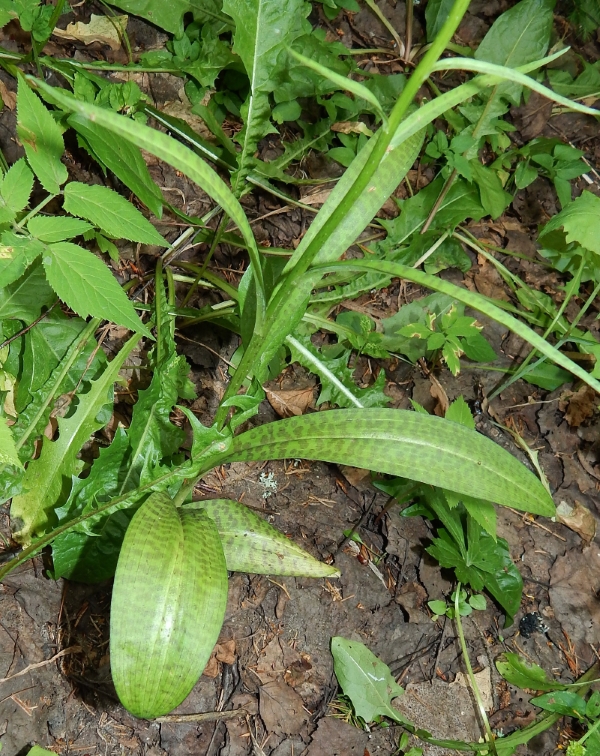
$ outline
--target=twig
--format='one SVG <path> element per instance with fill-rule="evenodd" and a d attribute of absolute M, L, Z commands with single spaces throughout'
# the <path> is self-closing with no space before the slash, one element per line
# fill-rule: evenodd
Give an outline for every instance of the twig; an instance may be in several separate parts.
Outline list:
<path fill-rule="evenodd" d="M 26 668 L 11 676 L 0 679 L 0 684 L 21 676 L 33 670 L 47 665 L 71 653 L 78 653 L 82 650 L 80 646 L 72 646 L 59 652 L 49 659 L 33 664 L 28 665 Z"/>
<path fill-rule="evenodd" d="M 248 716 L 248 712 L 245 709 L 241 708 L 236 710 L 218 711 L 178 715 L 169 715 L 157 718 L 153 721 L 160 723 L 175 723 L 198 722 L 204 722 L 235 719 L 235 718 Z"/>

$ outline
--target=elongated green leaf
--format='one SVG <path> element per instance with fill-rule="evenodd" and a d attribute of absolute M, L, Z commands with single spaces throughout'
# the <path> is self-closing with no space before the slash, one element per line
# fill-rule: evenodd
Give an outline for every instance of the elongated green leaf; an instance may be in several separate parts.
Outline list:
<path fill-rule="evenodd" d="M 117 136 L 125 139 L 155 155 L 182 172 L 198 185 L 223 208 L 240 230 L 248 247 L 248 251 L 255 271 L 260 271 L 260 258 L 252 231 L 243 209 L 231 191 L 215 171 L 190 150 L 167 135 L 142 124 L 102 108 L 82 102 L 60 90 L 51 87 L 41 80 L 30 79 L 51 99 L 60 104 L 63 108 L 75 112 L 107 129 Z M 262 279 L 260 272 L 256 272 L 260 288 L 262 288 Z"/>
<path fill-rule="evenodd" d="M 337 568 L 320 562 L 290 540 L 243 504 L 230 500 L 221 499 L 197 501 L 183 506 L 184 511 L 204 511 L 215 523 L 223 548 L 228 570 L 247 573 L 314 577 L 325 577 L 340 576 Z"/>
<path fill-rule="evenodd" d="M 521 688 L 525 688 L 537 691 L 550 691 L 564 689 L 564 684 L 551 679 L 539 665 L 535 664 L 530 664 L 516 653 L 506 652 L 500 656 L 496 663 L 497 670 L 502 676 L 506 680 L 511 684 Z"/>
<path fill-rule="evenodd" d="M 92 253 L 70 242 L 59 242 L 48 246 L 43 261 L 48 281 L 60 298 L 79 315 L 84 318 L 90 315 L 110 320 L 152 338 L 151 333 L 138 317 L 131 303 L 107 267 Z"/>
<path fill-rule="evenodd" d="M 317 261 L 336 260 L 351 246 L 411 167 L 418 156 L 423 141 L 423 131 L 414 133 L 388 153 L 373 177 L 369 190 L 363 193 L 354 204 L 317 256 Z M 304 313 L 314 283 L 322 277 L 318 272 L 314 278 L 307 277 L 306 282 L 300 282 L 280 309 L 276 320 L 265 333 L 257 375 L 261 377 L 279 347 L 294 329 Z M 377 133 L 361 151 L 337 184 L 313 222 L 283 272 L 289 274 L 305 252 L 317 233 L 334 211 L 342 202 L 374 149 Z"/>
<path fill-rule="evenodd" d="M 314 70 L 322 76 L 330 80 L 343 90 L 351 91 L 356 97 L 364 99 L 372 105 L 377 113 L 384 123 L 387 121 L 382 105 L 374 93 L 361 83 L 339 74 L 325 67 L 319 63 L 296 52 L 291 49 L 290 54 L 304 65 Z"/>
<path fill-rule="evenodd" d="M 224 617 L 227 595 L 227 575 L 225 559 L 216 527 L 208 516 L 177 509 L 165 494 L 153 494 L 134 516 L 126 534 L 118 564 L 112 596 L 110 630 L 111 671 L 117 692 L 123 705 L 136 717 L 151 718 L 166 714 L 181 703 L 189 693 L 202 672 L 218 638 Z"/>
<path fill-rule="evenodd" d="M 33 537 L 44 532 L 50 522 L 52 510 L 61 496 L 65 482 L 75 471 L 78 452 L 91 435 L 108 421 L 108 417 L 102 417 L 101 411 L 107 403 L 112 403 L 113 384 L 124 361 L 139 341 L 140 336 L 136 335 L 131 338 L 108 366 L 101 377 L 92 383 L 87 394 L 80 396 L 76 411 L 68 418 L 59 420 L 59 438 L 55 442 L 45 439 L 40 457 L 29 464 L 24 479 L 26 493 L 14 498 L 11 507 L 11 520 L 15 529 L 14 538 L 24 545 L 28 545 Z"/>
<path fill-rule="evenodd" d="M 552 516 L 554 509 L 552 499 L 538 479 L 509 453 L 480 434 L 450 421 L 405 410 L 368 409 L 331 411 L 287 419 L 255 428 L 234 438 L 230 460 L 253 460 L 295 458 L 314 459 L 363 468 L 407 478 L 538 514 Z"/>
<path fill-rule="evenodd" d="M 10 430 L 4 417 L 0 417 L 0 464 L 5 465 L 11 465 L 19 468 L 23 467 L 17 453 L 14 439 Z"/>
<path fill-rule="evenodd" d="M 523 323 L 491 303 L 483 296 L 467 290 L 435 276 L 418 271 L 402 264 L 373 260 L 339 262 L 334 265 L 322 266 L 323 271 L 337 272 L 349 268 L 360 270 L 377 270 L 395 277 L 406 279 L 423 286 L 449 295 L 470 307 L 479 310 L 521 337 L 554 362 L 582 380 L 600 394 L 600 383 L 583 369 L 550 344 L 545 339 Z"/>
<path fill-rule="evenodd" d="M 542 57 L 547 49 L 552 29 L 554 0 L 522 0 L 499 17 L 488 31 L 475 53 L 475 58 L 481 60 L 514 68 Z M 506 98 L 518 105 L 522 88 L 512 83 L 505 82 L 499 85 L 495 94 Z"/>
<path fill-rule="evenodd" d="M 162 218 L 163 199 L 162 192 L 151 177 L 148 168 L 139 148 L 129 141 L 114 139 L 111 132 L 95 123 L 89 121 L 79 115 L 73 115 L 68 118 L 68 122 L 84 139 L 96 158 L 119 178 L 148 208 L 158 218 Z"/>
<path fill-rule="evenodd" d="M 27 231 L 42 242 L 51 243 L 66 240 L 83 234 L 92 229 L 90 224 L 80 219 L 60 216 L 53 217 L 41 216 L 36 216 L 27 223 Z"/>
<path fill-rule="evenodd" d="M 406 721 L 399 711 L 391 706 L 391 700 L 403 694 L 403 690 L 393 678 L 388 667 L 363 644 L 340 637 L 332 637 L 331 650 L 334 660 L 334 668 L 337 679 L 344 693 L 350 700 L 356 714 L 368 724 L 382 715 L 401 723 Z"/>
<path fill-rule="evenodd" d="M 117 238 L 123 238 L 137 242 L 162 246 L 168 246 L 163 238 L 142 214 L 132 204 L 115 192 L 107 187 L 96 185 L 88 185 L 78 182 L 70 182 L 64 188 L 64 207 L 65 211 L 90 221 L 111 236 Z"/>
<path fill-rule="evenodd" d="M 273 88 L 273 81 L 280 57 L 288 46 L 305 31 L 303 23 L 308 8 L 304 0 L 232 0 L 223 0 L 223 10 L 235 20 L 235 29 L 233 49 L 241 58 L 250 81 L 250 92 L 242 110 L 244 125 L 243 131 L 238 137 L 242 147 L 238 160 L 238 171 L 233 181 L 234 191 L 239 194 L 260 138 L 275 131 L 270 122 L 271 112 L 269 93 Z"/>
<path fill-rule="evenodd" d="M 67 179 L 68 175 L 66 167 L 62 164 L 61 159 L 64 149 L 64 144 L 59 126 L 51 115 L 38 98 L 31 90 L 23 78 L 19 75 L 17 101 L 17 133 L 26 153 L 29 164 L 45 190 L 52 194 L 58 194 L 61 186 Z"/>
<path fill-rule="evenodd" d="M 550 89 L 540 84 L 534 79 L 517 70 L 503 66 L 467 58 L 446 58 L 435 64 L 434 70 L 467 70 L 489 75 L 499 81 L 506 80 L 526 87 L 541 94 L 545 97 L 564 106 L 581 113 L 598 116 L 598 111 L 572 100 L 562 97 Z"/>

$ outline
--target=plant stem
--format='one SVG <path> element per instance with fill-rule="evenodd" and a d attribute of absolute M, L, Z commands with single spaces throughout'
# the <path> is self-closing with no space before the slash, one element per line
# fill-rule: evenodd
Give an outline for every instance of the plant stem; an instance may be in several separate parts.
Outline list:
<path fill-rule="evenodd" d="M 472 689 L 484 727 L 487 737 L 490 749 L 495 756 L 498 756 L 495 743 L 495 738 L 490 726 L 484 704 L 474 675 L 466 645 L 459 609 L 459 597 L 461 589 L 460 581 L 456 587 L 454 604 L 455 618 L 460 644 Z"/>

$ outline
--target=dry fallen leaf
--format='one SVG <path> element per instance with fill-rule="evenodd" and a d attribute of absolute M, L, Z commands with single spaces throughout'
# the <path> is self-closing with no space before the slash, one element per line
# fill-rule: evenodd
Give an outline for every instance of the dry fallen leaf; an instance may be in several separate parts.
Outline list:
<path fill-rule="evenodd" d="M 363 122 L 357 121 L 344 121 L 332 124 L 331 129 L 333 131 L 346 134 L 357 133 L 361 133 L 371 137 L 373 132 Z"/>
<path fill-rule="evenodd" d="M 220 662 L 230 665 L 234 663 L 236 658 L 235 652 L 236 648 L 235 640 L 231 640 L 227 641 L 224 641 L 216 645 L 215 650 L 216 659 Z"/>
<path fill-rule="evenodd" d="M 96 42 L 108 45 L 115 51 L 119 50 L 121 46 L 121 37 L 125 34 L 129 17 L 125 15 L 109 18 L 92 14 L 89 24 L 79 22 L 69 24 L 65 30 L 54 28 L 53 35 L 64 39 L 78 41 L 87 45 Z"/>
<path fill-rule="evenodd" d="M 314 387 L 308 387 L 303 389 L 283 390 L 273 390 L 265 388 L 268 401 L 279 416 L 285 418 L 304 414 L 312 403 L 314 398 Z"/>
<path fill-rule="evenodd" d="M 564 501 L 559 504 L 556 511 L 557 513 L 556 517 L 557 521 L 574 531 L 586 542 L 590 542 L 594 539 L 596 532 L 596 520 L 593 514 L 584 506 L 576 500 L 574 507 Z"/>
<path fill-rule="evenodd" d="M 584 385 L 577 392 L 567 391 L 562 394 L 559 403 L 559 407 L 560 411 L 565 412 L 565 418 L 571 427 L 578 427 L 587 419 L 593 416 L 596 408 L 596 393 L 590 386 Z"/>
<path fill-rule="evenodd" d="M 550 602 L 556 619 L 574 644 L 582 644 L 579 648 L 579 653 L 584 654 L 584 646 L 589 651 L 589 644 L 597 644 L 600 624 L 600 602 L 597 597 L 600 586 L 600 549 L 597 544 L 592 544 L 580 552 L 573 549 L 556 559 L 550 573 Z"/>
<path fill-rule="evenodd" d="M 0 80 L 0 96 L 2 100 L 6 106 L 9 110 L 14 110 L 16 106 L 16 93 L 8 89 L 4 82 Z"/>

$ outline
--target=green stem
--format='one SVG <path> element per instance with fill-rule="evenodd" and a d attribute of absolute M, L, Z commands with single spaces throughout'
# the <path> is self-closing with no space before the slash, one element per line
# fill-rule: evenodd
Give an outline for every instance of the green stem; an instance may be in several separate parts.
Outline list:
<path fill-rule="evenodd" d="M 598 719 L 595 723 L 584 735 L 578 742 L 579 744 L 583 745 L 588 738 L 600 728 L 600 719 Z"/>
<path fill-rule="evenodd" d="M 471 664 L 465 640 L 459 609 L 459 597 L 461 589 L 461 583 L 459 582 L 456 589 L 454 605 L 455 617 L 458 632 L 459 640 L 465 664 L 471 685 L 472 691 L 476 701 L 480 716 L 482 720 L 490 749 L 495 756 L 498 756 L 495 743 L 495 737 L 491 729 L 485 708 Z"/>
<path fill-rule="evenodd" d="M 54 199 L 58 195 L 50 194 L 43 200 L 34 208 L 18 223 L 14 224 L 14 228 L 19 230 L 23 228 L 31 218 L 38 214 L 42 209 Z"/>

